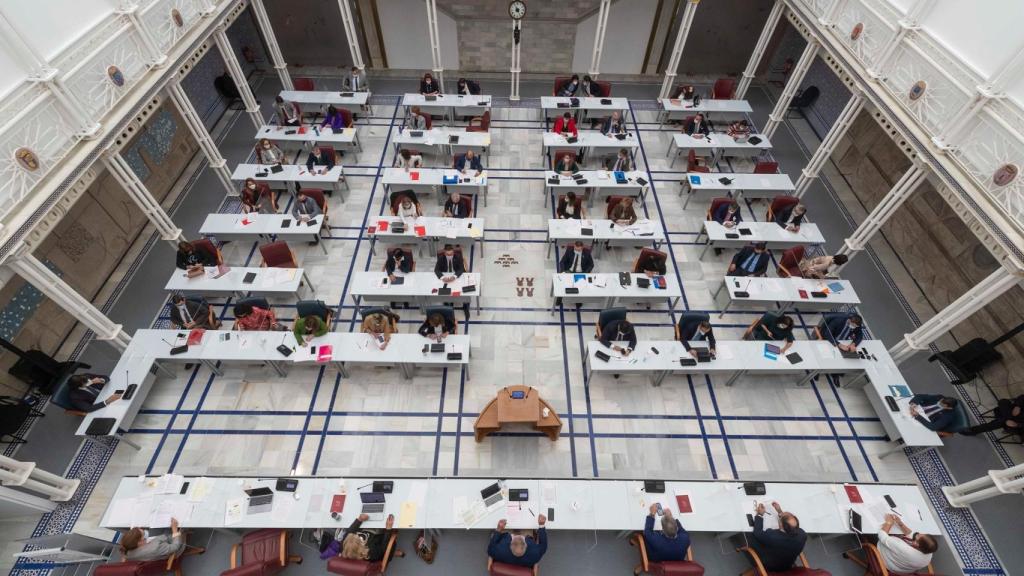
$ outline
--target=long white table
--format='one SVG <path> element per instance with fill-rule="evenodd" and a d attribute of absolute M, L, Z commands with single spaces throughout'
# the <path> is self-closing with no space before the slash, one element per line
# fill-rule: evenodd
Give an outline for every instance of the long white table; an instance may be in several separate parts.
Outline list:
<path fill-rule="evenodd" d="M 630 286 L 621 286 L 618 273 L 593 273 L 588 274 L 552 273 L 551 295 L 553 299 L 551 311 L 553 315 L 560 299 L 565 303 L 598 302 L 601 308 L 609 308 L 623 302 L 644 302 L 648 304 L 669 299 L 669 310 L 674 309 L 683 294 L 674 274 L 665 274 L 666 289 L 656 289 L 652 284 L 646 288 L 640 288 L 637 283 L 638 278 L 647 278 L 645 274 L 630 273 L 631 281 Z M 566 288 L 578 288 L 578 293 L 573 294 L 567 293 Z"/>
<path fill-rule="evenodd" d="M 358 136 L 358 132 L 355 127 L 346 128 L 339 132 L 334 132 L 328 127 L 321 128 L 317 125 L 285 126 L 264 125 L 255 133 L 255 140 L 266 138 L 274 141 L 299 142 L 311 146 L 315 144 L 327 144 L 331 146 L 346 145 L 352 146 L 356 153 L 357 158 L 361 148 Z"/>
<path fill-rule="evenodd" d="M 239 267 L 233 267 L 223 276 L 216 278 L 217 267 L 208 267 L 204 275 L 193 278 L 188 278 L 185 271 L 175 268 L 165 286 L 166 291 L 190 293 L 240 295 L 247 293 L 280 295 L 287 294 L 297 297 L 303 281 L 307 283 L 311 292 L 316 293 L 303 268 Z M 256 274 L 254 280 L 248 284 L 243 281 L 245 276 L 250 273 Z"/>
<path fill-rule="evenodd" d="M 370 223 L 374 230 L 371 239 L 371 253 L 375 253 L 375 246 L 377 242 L 388 244 L 404 244 L 415 243 L 421 248 L 426 244 L 430 249 L 428 253 L 432 259 L 445 244 L 453 244 L 463 246 L 464 252 L 468 254 L 468 247 L 475 243 L 483 254 L 485 243 L 485 223 L 483 218 L 467 218 L 463 219 L 425 216 L 404 222 L 406 227 L 403 233 L 394 233 L 394 224 L 403 222 L 401 218 L 389 215 L 380 217 Z M 387 222 L 387 230 L 382 231 L 381 222 Z M 423 227 L 422 235 L 416 228 Z"/>
<path fill-rule="evenodd" d="M 99 524 L 103 528 L 120 529 L 140 525 L 156 528 L 169 521 L 167 509 L 190 515 L 180 526 L 187 528 L 218 528 L 239 529 L 278 528 L 291 529 L 347 527 L 361 512 L 360 492 L 368 491 L 374 481 L 392 481 L 393 491 L 385 495 L 384 517 L 395 515 L 395 528 L 423 530 L 468 529 L 493 530 L 499 519 L 506 518 L 510 529 L 537 528 L 537 515 L 554 508 L 554 520 L 548 519 L 547 530 L 642 531 L 651 504 L 658 503 L 674 512 L 687 531 L 726 534 L 751 531 L 745 515 L 752 513 L 755 502 L 779 501 L 784 508 L 797 516 L 804 531 L 818 535 L 850 534 L 848 512 L 852 507 L 864 515 L 865 532 L 875 532 L 884 520 L 868 510 L 882 511 L 885 496 L 891 496 L 905 522 L 916 531 L 938 535 L 942 533 L 920 488 L 910 484 L 855 484 L 865 503 L 851 505 L 843 483 L 766 482 L 764 496 L 747 496 L 740 481 L 665 481 L 665 493 L 645 493 L 642 480 L 568 479 L 530 479 L 510 478 L 500 481 L 505 499 L 487 510 L 479 492 L 498 481 L 492 478 L 379 478 L 297 477 L 296 493 L 276 492 L 269 510 L 249 513 L 244 490 L 265 487 L 275 490 L 276 477 L 184 477 L 189 484 L 185 494 L 162 494 L 171 483 L 158 476 L 143 477 L 131 476 L 122 478 Z M 508 489 L 527 489 L 529 499 L 521 504 L 508 502 Z M 334 496 L 345 495 L 341 516 L 334 520 L 329 513 Z M 679 513 L 676 495 L 688 496 L 693 512 Z M 365 528 L 383 528 L 382 519 L 362 523 Z M 227 514 L 230 505 L 238 512 Z"/>
<path fill-rule="evenodd" d="M 480 309 L 480 297 L 483 289 L 480 273 L 467 272 L 448 284 L 437 278 L 433 271 L 434 259 L 429 259 L 421 265 L 424 270 L 400 275 L 405 279 L 401 285 L 391 285 L 387 280 L 387 276 L 382 270 L 357 272 L 353 274 L 350 286 L 350 293 L 356 305 L 369 303 L 410 302 L 423 309 L 430 305 L 448 302 L 469 303 L 475 299 L 478 313 Z M 438 295 L 438 289 L 447 285 L 451 290 L 451 295 Z M 475 286 L 475 291 L 468 294 L 461 293 L 465 286 Z"/>
<path fill-rule="evenodd" d="M 696 137 L 681 133 L 675 133 L 669 146 L 666 157 L 673 157 L 669 167 L 674 166 L 677 156 L 684 150 L 692 149 L 707 155 L 712 155 L 711 166 L 715 164 L 721 156 L 754 156 L 773 147 L 766 136 L 759 134 L 750 134 L 751 137 L 757 136 L 760 140 L 757 144 L 753 144 L 748 141 L 738 142 L 732 137 L 724 133 L 716 132 L 708 135 L 698 134 Z M 676 150 L 676 156 L 672 156 L 673 146 Z"/>
<path fill-rule="evenodd" d="M 651 220 L 640 220 L 629 226 L 618 225 L 607 219 L 590 219 L 586 220 L 568 219 L 550 219 L 548 223 L 547 240 L 549 244 L 548 255 L 550 256 L 552 249 L 561 243 L 570 243 L 577 240 L 591 243 L 597 250 L 606 243 L 614 245 L 637 245 L 652 242 L 656 249 L 660 243 L 667 241 L 663 228 Z M 561 255 L 556 249 L 555 254 L 557 260 Z M 586 229 L 591 232 L 585 235 L 582 229 Z"/>
<path fill-rule="evenodd" d="M 340 164 L 327 171 L 318 171 L 315 166 L 313 172 L 308 171 L 304 162 L 300 164 L 281 164 L 282 171 L 275 173 L 270 170 L 268 165 L 254 164 L 238 164 L 232 174 L 232 180 L 242 181 L 248 178 L 252 178 L 258 182 L 266 183 L 272 188 L 280 188 L 287 189 L 289 183 L 295 182 L 304 185 L 309 188 L 319 187 L 337 190 L 341 196 L 341 184 L 348 190 L 349 186 L 347 181 L 344 177 L 344 170 Z"/>
<path fill-rule="evenodd" d="M 395 150 L 406 149 L 432 152 L 436 149 L 443 154 L 450 156 L 464 152 L 470 149 L 482 154 L 486 154 L 491 144 L 491 135 L 487 132 L 469 132 L 463 129 L 433 127 L 432 129 L 423 131 L 421 136 L 415 137 L 410 134 L 414 131 L 406 127 L 393 140 Z M 444 161 L 445 165 L 450 165 L 451 159 L 447 157 Z M 450 140 L 453 136 L 458 137 L 458 141 L 454 143 Z"/>
<path fill-rule="evenodd" d="M 691 366 L 681 366 L 679 358 L 693 358 L 678 341 L 638 341 L 636 348 L 627 358 L 595 341 L 588 342 L 586 369 L 590 383 L 595 374 L 645 374 L 658 387 L 669 374 L 704 374 L 731 373 L 725 385 L 730 387 L 742 376 L 748 374 L 803 374 L 797 385 L 803 385 L 821 373 L 852 373 L 863 374 L 867 381 L 864 390 L 891 440 L 912 447 L 941 446 L 942 440 L 936 433 L 924 427 L 909 414 L 908 403 L 910 398 L 899 399 L 900 412 L 892 412 L 884 400 L 885 396 L 893 394 L 889 386 L 909 386 L 881 341 L 867 340 L 862 342 L 860 349 L 869 351 L 874 359 L 844 359 L 837 348 L 828 341 L 795 341 L 785 355 L 769 358 L 764 353 L 766 341 L 728 341 L 718 340 L 716 344 L 717 357 L 713 360 Z M 600 360 L 595 354 L 600 350 L 613 357 L 607 362 Z M 794 363 L 788 357 L 794 354 L 800 355 L 801 361 Z M 691 346 L 706 346 L 706 343 L 692 343 Z"/>
<path fill-rule="evenodd" d="M 781 194 L 792 192 L 796 188 L 788 174 L 721 173 L 717 172 L 704 173 L 692 172 L 687 173 L 680 188 L 679 195 L 688 192 L 682 208 L 686 209 L 691 199 L 698 194 L 707 198 L 718 197 L 731 193 L 737 201 L 744 196 L 755 198 L 773 198 Z M 722 182 L 723 177 L 728 183 Z"/>
<path fill-rule="evenodd" d="M 466 116 L 480 116 L 491 107 L 492 99 L 490 95 L 439 94 L 434 100 L 427 100 L 426 96 L 416 93 L 405 93 L 401 104 L 407 108 L 417 106 L 424 112 L 430 114 L 439 114 L 454 121 L 455 117 Z"/>
<path fill-rule="evenodd" d="M 314 91 L 292 91 L 284 90 L 279 93 L 284 100 L 300 104 L 332 105 L 336 108 L 348 110 L 354 112 L 360 112 L 364 106 L 368 103 L 371 93 L 366 91 L 356 92 Z M 342 93 L 349 93 L 353 96 L 342 97 Z"/>
<path fill-rule="evenodd" d="M 570 97 L 550 96 L 541 96 L 541 107 L 546 118 L 560 116 L 567 111 L 575 112 L 578 110 L 587 113 L 593 112 L 602 113 L 606 116 L 610 116 L 612 112 L 617 111 L 623 112 L 629 109 L 629 103 L 627 98 L 620 98 L 582 97 L 578 98 L 578 106 L 572 106 Z M 602 100 L 611 101 L 607 105 Z M 561 102 L 562 106 L 558 106 Z"/>
<path fill-rule="evenodd" d="M 447 198 L 447 194 L 454 192 L 470 195 L 482 195 L 485 207 L 487 203 L 488 181 L 487 170 L 483 171 L 479 177 L 475 176 L 475 171 L 469 171 L 464 175 L 451 168 L 427 168 L 411 169 L 407 171 L 403 168 L 385 168 L 382 180 L 385 190 L 389 193 L 400 190 L 413 190 L 418 196 L 425 193 L 433 194 L 443 188 L 444 194 L 437 194 L 437 205 L 442 205 Z M 444 183 L 444 177 L 458 176 L 460 181 L 452 183 Z"/>
<path fill-rule="evenodd" d="M 599 151 L 607 153 L 613 153 L 623 148 L 632 151 L 639 147 L 639 142 L 635 134 L 629 133 L 625 139 L 621 140 L 610 135 L 605 135 L 597 130 L 578 130 L 578 141 L 570 144 L 564 136 L 551 132 L 544 132 L 543 141 L 542 157 L 547 155 L 550 150 L 560 150 L 564 149 L 575 150 L 583 149 Z M 591 156 L 588 151 L 587 157 Z"/>
<path fill-rule="evenodd" d="M 788 309 L 792 305 L 796 305 L 802 310 L 822 310 L 844 305 L 857 305 L 861 302 L 850 281 L 839 279 L 822 280 L 791 277 L 787 278 L 767 277 L 740 277 L 726 276 L 722 285 L 714 294 L 715 299 L 723 287 L 727 289 L 729 300 L 719 315 L 720 319 L 735 302 L 747 303 L 763 309 L 768 306 L 774 306 L 777 302 L 780 311 Z M 812 292 L 825 291 L 829 284 L 838 283 L 843 289 L 838 292 L 829 289 L 825 297 L 819 298 L 811 296 Z M 737 296 L 736 292 L 749 292 L 747 297 Z M 802 296 L 801 291 L 806 292 L 806 297 Z"/>
<path fill-rule="evenodd" d="M 748 101 L 744 100 L 702 98 L 699 104 L 694 106 L 692 100 L 666 99 L 661 100 L 661 111 L 659 115 L 659 121 L 662 126 L 668 119 L 680 119 L 700 113 L 708 117 L 712 115 L 730 117 L 741 116 L 752 113 L 752 108 Z"/>
<path fill-rule="evenodd" d="M 299 222 L 289 214 L 227 214 L 215 213 L 208 215 L 201 227 L 199 233 L 205 236 L 214 236 L 222 240 L 230 240 L 235 239 L 252 240 L 262 237 L 275 237 L 286 242 L 315 241 L 320 237 L 321 221 L 319 217 L 309 221 L 312 225 Z M 328 253 L 325 241 L 318 244 L 326 255 Z"/>
<path fill-rule="evenodd" d="M 577 183 L 575 179 L 570 176 L 565 176 L 553 171 L 546 171 L 545 176 L 545 182 L 544 205 L 547 206 L 549 196 L 571 190 L 592 190 L 588 195 L 588 205 L 593 207 L 595 196 L 605 197 L 610 196 L 628 196 L 638 198 L 643 204 L 648 185 L 637 182 L 637 178 L 643 178 L 646 182 L 646 174 L 641 171 L 631 171 L 626 173 L 627 181 L 622 183 L 617 182 L 612 172 L 602 170 L 578 172 L 587 181 L 582 184 Z M 550 178 L 558 178 L 558 183 L 551 183 Z"/>
<path fill-rule="evenodd" d="M 710 247 L 721 248 L 739 248 L 751 243 L 765 243 L 769 249 L 786 249 L 798 246 L 825 244 L 825 240 L 820 230 L 816 224 L 806 222 L 801 225 L 799 231 L 790 231 L 774 222 L 744 221 L 730 229 L 713 220 L 703 222 L 702 235 L 706 236 L 707 242 L 699 257 L 702 259 Z M 734 238 L 729 235 L 739 236 Z"/>

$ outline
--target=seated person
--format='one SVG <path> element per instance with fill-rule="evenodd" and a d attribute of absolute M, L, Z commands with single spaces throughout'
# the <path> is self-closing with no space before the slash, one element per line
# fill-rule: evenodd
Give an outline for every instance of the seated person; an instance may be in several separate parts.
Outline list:
<path fill-rule="evenodd" d="M 173 326 L 178 329 L 186 329 L 190 330 L 195 328 L 208 329 L 216 329 L 220 327 L 221 323 L 210 306 L 202 300 L 187 299 L 182 293 L 176 293 L 172 296 L 170 310 L 170 319 Z"/>
<path fill-rule="evenodd" d="M 912 417 L 927 428 L 936 432 L 954 432 L 950 429 L 955 424 L 956 416 L 956 409 L 958 402 L 956 398 L 933 394 L 915 394 L 911 399 L 909 405 L 909 411 Z"/>
<path fill-rule="evenodd" d="M 698 134 L 709 135 L 709 126 L 705 119 L 703 114 L 698 113 L 684 125 L 683 132 L 691 136 Z"/>
<path fill-rule="evenodd" d="M 568 138 L 570 132 L 572 137 L 578 137 L 578 131 L 576 122 L 571 113 L 565 112 L 562 117 L 558 118 L 555 122 L 552 131 L 553 132 L 562 136 Z"/>
<path fill-rule="evenodd" d="M 301 114 L 298 107 L 294 102 L 286 101 L 279 95 L 275 97 L 275 109 L 279 126 L 299 126 L 301 123 Z"/>
<path fill-rule="evenodd" d="M 877 535 L 878 540 L 877 547 L 883 562 L 890 573 L 911 574 L 923 571 L 930 565 L 933 554 L 937 549 L 937 540 L 929 534 L 917 533 L 908 528 L 897 514 L 886 514 L 884 522 Z M 895 524 L 903 534 L 896 536 L 888 534 Z"/>
<path fill-rule="evenodd" d="M 304 345 L 316 337 L 321 337 L 328 333 L 329 327 L 327 323 L 319 316 L 315 314 L 311 314 L 301 318 L 296 319 L 293 329 L 293 333 L 299 345 Z"/>
<path fill-rule="evenodd" d="M 453 320 L 437 312 L 431 314 L 423 323 L 417 331 L 421 336 L 426 337 L 433 341 L 440 342 L 449 335 L 455 332 L 456 328 Z"/>
<path fill-rule="evenodd" d="M 781 227 L 793 232 L 798 232 L 803 219 L 806 214 L 806 208 L 804 204 L 798 203 L 799 204 L 787 206 L 774 215 L 775 222 Z"/>
<path fill-rule="evenodd" d="M 746 136 L 749 136 L 750 132 L 750 128 L 746 121 L 742 120 L 738 120 L 732 123 L 727 130 L 727 135 L 735 139 L 739 139 Z"/>
<path fill-rule="evenodd" d="M 627 132 L 624 122 L 619 111 L 613 111 L 611 116 L 605 119 L 602 125 L 601 133 L 607 136 L 617 134 L 626 134 Z"/>
<path fill-rule="evenodd" d="M 593 270 L 594 262 L 590 251 L 584 249 L 584 245 L 582 241 L 576 240 L 571 249 L 567 249 L 560 261 L 559 267 L 562 273 L 589 273 Z"/>
<path fill-rule="evenodd" d="M 677 93 L 674 98 L 682 100 L 691 100 L 695 93 L 695 88 L 691 85 L 685 85 L 680 87 L 680 89 Z"/>
<path fill-rule="evenodd" d="M 1015 434 L 1019 437 L 1024 438 L 1024 394 L 1012 399 L 999 399 L 993 413 L 992 420 L 970 427 L 960 433 L 967 435 L 975 435 L 986 432 L 1001 430 L 1009 434 Z"/>
<path fill-rule="evenodd" d="M 632 324 L 626 319 L 614 320 L 602 328 L 600 342 L 604 346 L 628 356 L 637 347 L 637 338 L 635 330 Z M 622 347 L 616 344 L 611 344 L 614 342 L 628 342 L 628 346 Z"/>
<path fill-rule="evenodd" d="M 561 85 L 557 91 L 557 96 L 562 97 L 575 97 L 579 88 L 579 75 L 573 74 L 570 80 Z"/>
<path fill-rule="evenodd" d="M 584 75 L 579 88 L 579 97 L 599 97 L 603 96 L 603 92 L 601 86 L 594 82 L 589 75 Z"/>
<path fill-rule="evenodd" d="M 428 72 L 423 77 L 420 84 L 420 93 L 423 95 L 438 95 L 440 92 L 440 88 L 437 82 L 433 79 L 432 75 Z"/>
<path fill-rule="evenodd" d="M 688 352 L 695 358 L 698 356 L 697 351 L 690 346 L 689 342 L 694 341 L 706 341 L 712 358 L 716 357 L 716 340 L 711 323 L 705 320 L 688 327 L 681 328 L 688 328 L 687 333 L 680 332 L 679 337 L 684 349 Z"/>
<path fill-rule="evenodd" d="M 616 224 L 626 226 L 634 224 L 638 219 L 633 206 L 633 198 L 625 196 L 612 208 L 611 215 L 611 220 Z"/>
<path fill-rule="evenodd" d="M 712 216 L 712 219 L 726 228 L 732 228 L 736 225 L 742 222 L 742 217 L 739 204 L 735 200 L 718 206 Z"/>
<path fill-rule="evenodd" d="M 278 212 L 278 208 L 275 195 L 266 183 L 257 183 L 255 179 L 247 177 L 240 195 L 243 213 L 275 214 Z"/>
<path fill-rule="evenodd" d="M 361 70 L 358 66 L 353 66 L 349 74 L 345 77 L 343 86 L 345 90 L 355 92 L 369 91 L 369 85 L 365 71 Z"/>
<path fill-rule="evenodd" d="M 437 257 L 434 272 L 437 278 L 445 282 L 450 282 L 465 273 L 465 267 L 461 251 L 456 253 L 453 245 L 447 244 L 441 253 Z"/>
<path fill-rule="evenodd" d="M 410 130 L 426 130 L 427 122 L 426 117 L 421 112 L 419 106 L 412 106 L 406 118 L 405 126 Z"/>
<path fill-rule="evenodd" d="M 863 319 L 859 314 L 849 313 L 846 317 L 836 316 L 825 319 L 814 329 L 818 340 L 828 340 L 843 351 L 854 352 L 863 340 Z M 848 339 L 851 343 L 842 343 Z"/>
<path fill-rule="evenodd" d="M 655 517 L 657 512 L 657 505 L 652 504 L 649 509 L 649 514 L 646 518 L 643 535 L 648 561 L 653 562 L 685 561 L 690 543 L 690 537 L 679 521 L 672 514 L 670 509 L 663 509 L 661 521 L 662 530 L 659 532 L 654 530 Z"/>
<path fill-rule="evenodd" d="M 421 154 L 413 154 L 413 152 L 407 149 L 401 149 L 398 160 L 399 164 L 399 167 L 404 168 L 407 173 L 412 168 L 421 168 L 423 163 L 423 159 Z"/>
<path fill-rule="evenodd" d="M 423 215 L 422 213 L 422 209 L 419 203 L 414 203 L 412 199 L 408 196 L 402 196 L 400 201 L 394 211 L 394 215 L 406 220 L 413 220 Z"/>
<path fill-rule="evenodd" d="M 297 193 L 297 197 L 292 209 L 292 213 L 293 217 L 301 222 L 306 222 L 315 218 L 322 214 L 321 208 L 314 198 L 307 196 L 305 192 L 300 189 Z"/>
<path fill-rule="evenodd" d="M 771 502 L 778 518 L 779 529 L 763 529 L 765 509 L 764 504 L 758 504 L 750 547 L 756 551 L 765 569 L 769 572 L 783 572 L 789 570 L 800 556 L 807 540 L 807 534 L 799 527 L 799 521 L 795 515 L 784 511 L 777 502 Z"/>
<path fill-rule="evenodd" d="M 446 201 L 443 208 L 444 216 L 450 218 L 458 218 L 460 219 L 469 217 L 469 212 L 461 200 L 461 195 L 457 192 L 453 192 Z"/>
<path fill-rule="evenodd" d="M 244 331 L 282 331 L 287 330 L 287 327 L 277 322 L 275 314 L 272 309 L 264 309 L 245 302 L 242 302 L 235 305 L 233 311 L 236 318 L 231 330 Z"/>
<path fill-rule="evenodd" d="M 577 207 L 577 197 L 574 191 L 568 191 L 563 197 L 559 199 L 556 209 L 556 215 L 558 219 L 582 219 L 584 216 L 584 209 L 582 203 Z"/>
<path fill-rule="evenodd" d="M 780 351 L 784 354 L 792 345 L 796 338 L 793 334 L 794 322 L 791 317 L 780 312 L 766 312 L 758 319 L 753 322 L 744 333 L 743 340 L 778 341 L 782 340 L 786 342 Z"/>
<path fill-rule="evenodd" d="M 288 164 L 288 161 L 282 149 L 268 139 L 264 138 L 256 143 L 255 152 L 257 163 L 265 165 L 282 164 Z"/>
<path fill-rule="evenodd" d="M 727 272 L 727 276 L 738 276 L 742 277 L 751 276 L 763 276 L 766 274 L 770 258 L 765 242 L 746 246 L 739 251 L 733 258 Z"/>
<path fill-rule="evenodd" d="M 457 171 L 464 175 L 471 170 L 475 171 L 474 176 L 480 176 L 483 170 L 479 156 L 472 150 L 468 150 L 465 154 L 457 157 L 454 166 Z"/>
<path fill-rule="evenodd" d="M 96 401 L 104 386 L 108 381 L 108 377 L 92 374 L 77 374 L 70 377 L 68 381 L 69 399 L 74 409 L 87 413 L 92 412 L 120 399 L 122 394 L 115 393 L 98 402 Z"/>
<path fill-rule="evenodd" d="M 176 256 L 176 267 L 185 270 L 198 266 L 209 267 L 217 265 L 217 258 L 216 254 L 211 253 L 204 247 L 195 247 L 191 242 L 183 241 L 178 242 L 178 250 Z"/>
<path fill-rule="evenodd" d="M 329 126 L 334 133 L 342 132 L 348 125 L 345 118 L 339 110 L 334 105 L 329 105 L 326 112 L 324 119 L 321 124 L 321 127 Z"/>
<path fill-rule="evenodd" d="M 634 272 L 639 273 L 643 273 L 649 278 L 658 275 L 664 275 L 667 273 L 666 260 L 664 260 L 656 254 L 651 253 L 647 253 L 637 261 Z"/>
<path fill-rule="evenodd" d="M 384 341 L 379 345 L 381 350 L 385 349 L 388 345 L 390 341 L 391 335 L 394 331 L 394 325 L 391 318 L 392 315 L 387 312 L 379 311 L 370 314 L 364 317 L 361 327 L 361 332 L 372 335 L 376 339 Z"/>
<path fill-rule="evenodd" d="M 457 94 L 462 95 L 480 95 L 480 88 L 475 82 L 469 81 L 465 78 L 459 78 L 457 84 Z"/>
<path fill-rule="evenodd" d="M 556 162 L 555 168 L 555 172 L 559 173 L 560 175 L 569 176 L 580 171 L 580 167 L 570 154 L 566 154 Z"/>
<path fill-rule="evenodd" d="M 330 171 L 335 165 L 335 152 L 333 148 L 322 146 L 317 146 L 309 153 L 306 164 L 307 170 L 314 173 L 314 166 L 319 171 Z"/>
<path fill-rule="evenodd" d="M 547 549 L 546 518 L 542 513 L 537 516 L 538 526 L 536 541 L 532 535 L 515 534 L 505 531 L 506 520 L 502 519 L 498 522 L 497 529 L 491 536 L 488 547 L 488 556 L 496 562 L 518 566 L 531 567 L 540 562 Z"/>
<path fill-rule="evenodd" d="M 386 553 L 389 540 L 395 531 L 394 526 L 395 519 L 393 514 L 389 514 L 386 521 L 384 530 L 376 529 L 361 529 L 362 523 L 370 519 L 367 514 L 360 514 L 352 523 L 345 532 L 339 556 L 348 559 L 362 560 L 372 563 L 383 562 Z M 404 557 L 404 552 L 396 547 L 391 552 L 391 556 Z"/>
<path fill-rule="evenodd" d="M 394 281 L 398 275 L 410 274 L 412 271 L 412 258 L 406 256 L 405 251 L 401 248 L 394 248 L 385 263 L 385 271 L 390 281 Z"/>
<path fill-rule="evenodd" d="M 149 535 L 141 528 L 135 527 L 126 532 L 121 539 L 120 544 L 121 551 L 125 561 L 136 562 L 141 562 L 166 559 L 171 556 L 183 553 L 186 547 L 184 537 L 179 527 L 177 519 L 171 517 L 170 524 L 170 533 Z M 200 552 L 203 549 L 193 549 Z"/>
<path fill-rule="evenodd" d="M 812 258 L 803 258 L 798 265 L 802 276 L 805 278 L 817 279 L 836 278 L 829 272 L 834 273 L 833 267 L 842 266 L 848 262 L 848 257 L 844 254 L 837 254 L 833 256 L 820 256 Z"/>
<path fill-rule="evenodd" d="M 629 151 L 622 147 L 614 159 L 609 159 L 605 166 L 610 171 L 615 172 L 617 171 L 628 172 L 633 169 Z"/>

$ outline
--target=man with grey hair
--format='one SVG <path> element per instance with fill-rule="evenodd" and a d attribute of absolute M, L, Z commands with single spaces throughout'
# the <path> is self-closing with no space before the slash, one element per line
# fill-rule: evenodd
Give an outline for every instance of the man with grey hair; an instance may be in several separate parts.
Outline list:
<path fill-rule="evenodd" d="M 652 504 L 645 522 L 643 536 L 648 558 L 650 562 L 685 561 L 690 543 L 690 537 L 679 521 L 672 515 L 671 510 L 666 508 L 662 509 L 661 532 L 654 531 L 655 519 L 658 509 L 658 504 Z"/>
<path fill-rule="evenodd" d="M 531 567 L 538 563 L 547 550 L 546 517 L 541 513 L 537 518 L 539 526 L 535 540 L 533 535 L 514 534 L 506 531 L 506 519 L 501 519 L 498 523 L 496 531 L 492 534 L 488 548 L 488 556 L 496 562 L 518 566 Z"/>

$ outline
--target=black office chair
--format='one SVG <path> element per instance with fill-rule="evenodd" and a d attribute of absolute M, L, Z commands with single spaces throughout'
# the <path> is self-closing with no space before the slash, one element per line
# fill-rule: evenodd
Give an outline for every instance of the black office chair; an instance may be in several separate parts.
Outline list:
<path fill-rule="evenodd" d="M 34 417 L 41 417 L 45 415 L 22 399 L 6 396 L 0 396 L 0 444 L 24 444 L 28 441 L 17 433 L 28 419 Z"/>
<path fill-rule="evenodd" d="M 243 304 L 248 304 L 252 306 L 267 310 L 270 310 L 271 308 L 267 299 L 262 297 L 248 297 L 240 299 L 236 302 L 236 305 Z"/>
<path fill-rule="evenodd" d="M 383 306 L 373 306 L 359 309 L 361 318 L 365 320 L 370 315 L 378 313 L 382 313 L 386 315 L 391 323 L 393 329 L 397 332 L 400 318 L 398 314 L 394 313 L 390 308 Z"/>
<path fill-rule="evenodd" d="M 703 312 L 691 312 L 687 311 L 680 314 L 679 320 L 675 328 L 675 332 L 676 340 L 681 340 L 681 335 L 685 334 L 689 335 L 694 333 L 699 324 L 706 321 L 710 321 L 710 314 Z"/>
<path fill-rule="evenodd" d="M 453 334 L 457 333 L 458 325 L 455 316 L 453 307 L 445 305 L 439 306 L 426 306 L 425 313 L 426 318 L 430 318 L 434 314 L 439 314 L 444 318 L 446 323 L 449 323 L 456 328 L 452 332 Z"/>
<path fill-rule="evenodd" d="M 627 315 L 627 308 L 623 307 L 616 307 L 614 308 L 605 309 L 600 312 L 596 325 L 596 338 L 600 339 L 602 334 L 603 328 L 612 322 L 626 319 Z"/>
<path fill-rule="evenodd" d="M 325 322 L 325 324 L 330 325 L 333 319 L 333 312 L 322 300 L 299 300 L 296 305 L 296 318 L 305 318 L 306 316 L 315 315 Z"/>

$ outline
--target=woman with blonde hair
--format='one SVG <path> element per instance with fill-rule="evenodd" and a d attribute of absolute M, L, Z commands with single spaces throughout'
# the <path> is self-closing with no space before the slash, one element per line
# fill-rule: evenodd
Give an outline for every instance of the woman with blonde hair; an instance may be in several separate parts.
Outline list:
<path fill-rule="evenodd" d="M 288 160 L 281 148 L 265 137 L 256 143 L 255 152 L 257 163 L 262 164 L 287 164 Z"/>
<path fill-rule="evenodd" d="M 395 332 L 395 328 L 394 324 L 397 323 L 397 316 L 393 313 L 387 310 L 381 310 L 369 314 L 365 316 L 361 326 L 361 332 L 372 335 L 376 339 L 383 341 L 379 346 L 382 350 L 386 348 L 390 341 L 391 334 Z"/>
<path fill-rule="evenodd" d="M 360 529 L 362 522 L 369 520 L 369 515 L 361 514 L 353 522 L 348 529 L 342 543 L 340 556 L 347 559 L 365 560 L 369 562 L 381 562 L 388 552 L 387 547 L 391 536 L 395 531 L 393 527 L 394 521 L 394 514 L 388 515 L 385 530 Z M 404 557 L 404 552 L 396 548 L 391 551 L 392 556 Z"/>

